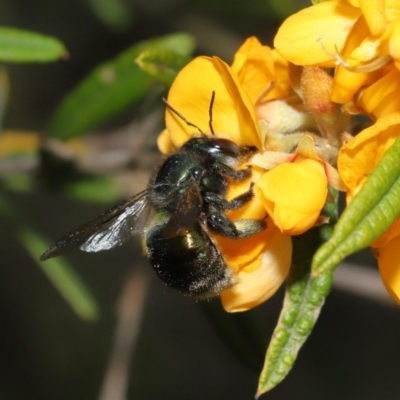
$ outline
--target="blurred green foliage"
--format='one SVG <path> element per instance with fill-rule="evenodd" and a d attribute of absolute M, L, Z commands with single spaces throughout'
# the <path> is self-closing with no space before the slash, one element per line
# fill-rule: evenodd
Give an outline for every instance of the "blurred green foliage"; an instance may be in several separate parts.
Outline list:
<path fill-rule="evenodd" d="M 144 97 L 154 83 L 153 77 L 165 83 L 171 83 L 176 74 L 189 60 L 189 55 L 194 51 L 194 40 L 187 34 L 174 34 L 165 37 L 153 39 L 134 45 L 115 58 L 98 66 L 72 91 L 67 96 L 56 110 L 47 129 L 48 135 L 65 140 L 78 136 L 96 127 L 122 112 Z M 161 70 L 157 71 L 151 70 L 151 75 L 147 73 L 149 69 L 149 61 L 144 64 L 135 63 L 135 59 L 143 59 L 142 53 L 147 59 L 149 52 L 158 55 L 162 52 L 163 58 L 158 57 L 157 61 L 161 66 L 164 61 L 169 63 Z"/>
<path fill-rule="evenodd" d="M 47 62 L 54 61 L 61 58 L 66 58 L 68 54 L 63 44 L 55 38 L 28 31 L 12 28 L 4 27 L 0 27 L 0 61 L 13 62 Z"/>
<path fill-rule="evenodd" d="M 77 87 L 70 92 L 54 113 L 47 131 L 49 136 L 64 140 L 78 137 L 124 111 L 128 107 L 144 97 L 156 80 L 167 85 L 171 84 L 178 71 L 190 60 L 189 55 L 194 51 L 194 39 L 189 35 L 178 33 L 136 44 L 115 58 L 96 67 Z M 12 206 L 3 198 L 3 214 L 12 218 L 18 229 L 18 236 L 22 244 L 78 315 L 85 319 L 94 319 L 98 313 L 96 303 L 83 283 L 63 257 L 49 261 L 45 264 L 37 262 L 40 256 L 50 244 L 28 226 L 29 224 L 18 216 L 24 214 L 16 210 L 11 211 Z M 16 29 L 0 28 L 0 59 L 16 62 L 41 61 L 52 61 L 66 54 L 65 48 L 58 40 L 33 33 Z M 90 179 L 76 179 L 65 184 L 64 193 L 78 200 L 93 201 L 116 199 L 118 195 L 115 182 L 111 178 L 94 177 Z M 5 180 L 6 187 L 26 191 L 33 187 L 30 180 L 24 179 L 22 174 L 15 174 Z M 47 150 L 41 154 L 46 156 L 44 166 L 50 171 L 57 165 L 65 166 L 73 173 L 73 165 L 57 160 L 57 156 Z M 155 62 L 159 67 L 164 60 L 167 66 L 158 70 L 154 68 Z M 67 177 L 64 166 L 63 173 L 56 175 Z M 144 60 L 141 64 L 134 61 L 138 58 Z M 18 142 L 14 151 L 18 154 Z M 32 148 L 33 153 L 40 148 Z"/>
<path fill-rule="evenodd" d="M 132 16 L 129 10 L 124 1 L 120 0 L 86 0 L 91 7 L 94 13 L 109 27 L 118 31 L 126 29 L 132 24 Z"/>

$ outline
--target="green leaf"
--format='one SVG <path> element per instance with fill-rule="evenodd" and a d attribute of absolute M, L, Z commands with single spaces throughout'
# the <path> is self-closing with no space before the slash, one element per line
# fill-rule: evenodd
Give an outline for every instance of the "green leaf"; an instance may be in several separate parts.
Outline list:
<path fill-rule="evenodd" d="M 47 130 L 48 135 L 66 140 L 80 135 L 85 132 L 98 126 L 126 109 L 142 98 L 152 86 L 154 80 L 148 74 L 141 70 L 134 60 L 144 51 L 150 49 L 162 49 L 172 51 L 176 51 L 180 54 L 188 54 L 193 50 L 194 42 L 191 36 L 179 33 L 136 44 L 115 58 L 98 66 L 66 97 L 55 112 Z"/>
<path fill-rule="evenodd" d="M 49 248 L 50 243 L 44 239 L 37 233 L 26 227 L 21 227 L 18 233 L 19 239 L 36 263 L 79 317 L 84 320 L 93 321 L 97 319 L 99 315 L 98 307 L 94 298 L 83 283 L 81 279 L 63 257 L 54 258 L 43 262 L 39 261 L 40 255 Z"/>
<path fill-rule="evenodd" d="M 42 270 L 77 315 L 82 319 L 92 321 L 98 318 L 99 313 L 97 305 L 94 298 L 86 287 L 81 279 L 65 260 L 63 257 L 49 260 L 44 263 L 39 261 L 40 255 L 51 245 L 37 233 L 30 229 L 20 217 L 20 213 L 4 196 L 0 196 L 0 211 L 5 217 L 10 219 L 15 224 L 18 238 L 36 263 Z"/>
<path fill-rule="evenodd" d="M 194 38 L 190 35 L 185 33 L 175 33 L 170 35 L 154 39 L 144 42 L 141 51 L 145 50 L 152 47 L 159 48 L 169 51 L 174 52 L 183 56 L 188 56 L 192 54 L 195 48 L 196 43 Z"/>
<path fill-rule="evenodd" d="M 64 195 L 65 194 L 72 199 L 86 202 L 99 203 L 104 203 L 109 204 L 120 199 L 120 189 L 115 179 L 108 176 L 100 176 L 87 179 L 82 179 L 71 183 L 67 182 L 62 187 Z"/>
<path fill-rule="evenodd" d="M 317 275 L 335 267 L 347 256 L 369 245 L 386 231 L 400 214 L 400 137 L 395 142 L 386 152 L 351 203 L 347 206 L 335 227 L 332 238 L 316 252 L 313 262 L 313 274 Z"/>
<path fill-rule="evenodd" d="M 136 62 L 142 70 L 148 73 L 148 74 L 167 86 L 171 85 L 179 71 L 189 62 L 190 58 L 186 56 L 184 56 L 172 51 L 161 49 L 148 49 L 143 52 L 136 58 Z"/>
<path fill-rule="evenodd" d="M 33 178 L 26 174 L 15 173 L 2 177 L 2 186 L 10 190 L 17 192 L 30 192 L 35 187 L 35 183 Z"/>
<path fill-rule="evenodd" d="M 326 297 L 329 293 L 333 280 L 333 270 L 329 270 L 317 277 L 311 277 L 311 261 L 313 255 L 322 242 L 328 239 L 332 232 L 332 226 L 327 225 L 312 229 L 302 235 L 293 237 L 293 263 L 288 279 L 283 307 L 267 351 L 264 367 L 260 375 L 257 393 L 257 398 L 277 385 L 286 377 L 293 365 L 300 349 L 313 329 Z M 331 217 L 331 224 L 336 220 L 336 208 L 337 196 L 335 202 L 327 205 L 324 214 Z"/>
<path fill-rule="evenodd" d="M 25 62 L 48 62 L 57 60 L 61 58 L 67 58 L 68 54 L 65 48 L 61 42 L 53 37 L 43 35 L 33 32 L 7 27 L 0 27 L 0 61 L 12 62 L 16 62 L 20 63 Z"/>
<path fill-rule="evenodd" d="M 132 20 L 130 10 L 126 6 L 121 0 L 87 0 L 93 11 L 98 17 L 102 21 L 111 28 L 117 30 L 122 30 L 128 28 L 130 25 Z"/>

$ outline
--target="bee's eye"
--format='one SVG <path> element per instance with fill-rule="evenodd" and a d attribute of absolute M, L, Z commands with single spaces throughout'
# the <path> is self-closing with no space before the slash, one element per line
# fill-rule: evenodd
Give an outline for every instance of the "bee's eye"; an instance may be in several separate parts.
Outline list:
<path fill-rule="evenodd" d="M 236 158 L 239 157 L 240 153 L 240 148 L 236 144 L 229 140 L 220 138 L 221 139 L 213 139 L 208 143 L 209 149 L 209 153 L 212 154 L 224 154 L 224 155 Z"/>

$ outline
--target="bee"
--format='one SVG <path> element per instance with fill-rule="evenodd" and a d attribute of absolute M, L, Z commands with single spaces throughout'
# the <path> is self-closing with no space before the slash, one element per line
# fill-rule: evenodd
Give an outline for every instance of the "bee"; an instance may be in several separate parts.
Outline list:
<path fill-rule="evenodd" d="M 150 263 L 161 281 L 182 293 L 202 298 L 215 296 L 236 283 L 234 275 L 219 250 L 215 239 L 211 238 L 210 233 L 233 239 L 249 237 L 265 230 L 266 224 L 264 220 L 243 219 L 232 222 L 226 215 L 227 210 L 236 210 L 245 206 L 253 197 L 253 182 L 246 192 L 230 200 L 225 199 L 231 181 L 242 181 L 251 178 L 251 167 L 239 168 L 254 152 L 254 148 L 247 146 L 239 146 L 228 139 L 216 137 L 212 125 L 212 109 L 215 93 L 213 92 L 209 110 L 211 135 L 206 135 L 195 125 L 189 122 L 165 101 L 166 105 L 189 125 L 197 128 L 201 134 L 188 140 L 182 147 L 165 158 L 150 180 L 146 189 L 130 199 L 124 201 L 73 231 L 55 243 L 41 256 L 41 260 L 58 256 L 75 247 L 87 252 L 96 252 L 109 249 L 124 244 L 136 234 L 143 235 Z"/>

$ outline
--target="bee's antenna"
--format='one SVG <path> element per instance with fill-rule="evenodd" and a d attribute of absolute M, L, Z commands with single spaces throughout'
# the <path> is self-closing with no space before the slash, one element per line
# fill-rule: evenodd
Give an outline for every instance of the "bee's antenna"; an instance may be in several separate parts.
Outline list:
<path fill-rule="evenodd" d="M 202 135 L 204 134 L 202 130 L 196 125 L 187 120 L 184 116 L 169 104 L 165 98 L 162 98 L 163 101 L 167 107 L 168 108 L 181 119 L 189 126 L 196 128 Z"/>
<path fill-rule="evenodd" d="M 209 124 L 210 130 L 213 135 L 215 135 L 215 134 L 212 123 L 213 121 L 212 117 L 212 113 L 215 97 L 215 91 L 212 91 L 212 94 L 210 102 L 209 111 Z"/>

